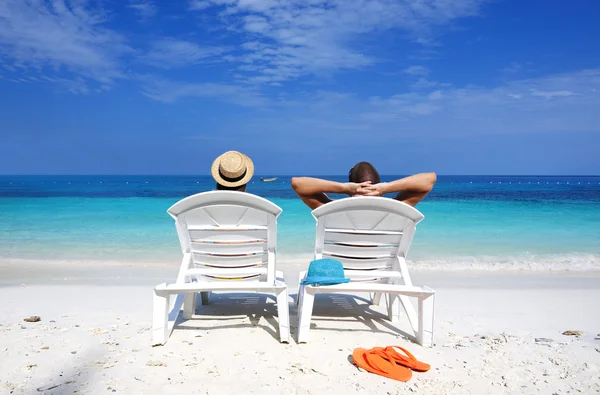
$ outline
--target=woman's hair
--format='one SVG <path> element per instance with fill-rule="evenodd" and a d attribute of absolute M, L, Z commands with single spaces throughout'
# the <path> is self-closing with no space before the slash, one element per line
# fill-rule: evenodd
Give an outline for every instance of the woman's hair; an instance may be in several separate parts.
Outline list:
<path fill-rule="evenodd" d="M 224 186 L 218 183 L 216 185 L 216 189 L 219 190 L 223 190 L 236 191 L 245 192 L 246 190 L 246 185 L 248 184 L 245 184 L 233 187 Z"/>
<path fill-rule="evenodd" d="M 361 183 L 369 181 L 373 184 L 380 183 L 380 178 L 379 174 L 373 165 L 368 162 L 358 162 L 349 172 L 349 182 L 357 183 Z"/>

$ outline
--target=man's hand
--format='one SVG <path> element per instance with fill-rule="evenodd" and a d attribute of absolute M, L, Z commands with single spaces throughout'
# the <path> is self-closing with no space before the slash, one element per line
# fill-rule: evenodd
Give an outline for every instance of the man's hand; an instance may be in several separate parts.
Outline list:
<path fill-rule="evenodd" d="M 348 182 L 343 184 L 344 186 L 344 193 L 350 196 L 357 195 L 363 195 L 362 190 L 367 187 L 371 185 L 371 181 L 366 181 L 368 182 L 358 183 Z"/>
<path fill-rule="evenodd" d="M 292 187 L 305 204 L 313 210 L 331 201 L 331 200 L 325 193 L 347 194 L 351 196 L 358 194 L 359 189 L 370 184 L 370 182 L 362 183 L 343 183 L 308 177 L 293 177 L 291 181 Z"/>
<path fill-rule="evenodd" d="M 361 196 L 383 196 L 387 191 L 388 184 L 386 183 L 371 184 L 369 183 L 368 185 L 364 185 L 358 190 L 357 194 Z"/>

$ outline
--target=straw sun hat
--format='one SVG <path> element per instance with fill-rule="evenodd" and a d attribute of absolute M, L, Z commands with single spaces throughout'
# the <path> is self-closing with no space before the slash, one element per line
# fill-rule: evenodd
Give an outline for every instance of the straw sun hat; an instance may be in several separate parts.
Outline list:
<path fill-rule="evenodd" d="M 216 158 L 211 167 L 211 172 L 214 179 L 221 185 L 228 187 L 237 187 L 248 183 L 252 177 L 254 172 L 254 165 L 251 159 L 242 153 L 235 151 L 228 151 Z"/>

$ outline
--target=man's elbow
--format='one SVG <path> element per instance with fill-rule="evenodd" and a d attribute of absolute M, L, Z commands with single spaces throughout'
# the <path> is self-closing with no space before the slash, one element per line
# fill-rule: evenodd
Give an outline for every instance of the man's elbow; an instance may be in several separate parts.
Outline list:
<path fill-rule="evenodd" d="M 299 193 L 299 189 L 301 188 L 301 181 L 299 177 L 293 177 L 291 180 L 291 185 L 293 190 L 297 193 Z"/>
<path fill-rule="evenodd" d="M 431 186 L 433 187 L 437 181 L 437 174 L 435 172 L 432 172 L 428 173 L 430 180 Z"/>
<path fill-rule="evenodd" d="M 426 181 L 425 186 L 424 184 L 427 193 L 428 193 L 432 190 L 434 186 L 437 181 L 437 176 L 435 172 L 429 172 L 431 173 L 426 173 Z"/>

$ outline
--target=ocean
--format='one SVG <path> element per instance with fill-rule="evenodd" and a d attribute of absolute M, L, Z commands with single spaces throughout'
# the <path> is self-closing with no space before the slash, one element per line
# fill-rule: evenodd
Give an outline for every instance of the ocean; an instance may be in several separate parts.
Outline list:
<path fill-rule="evenodd" d="M 439 176 L 434 191 L 416 207 L 426 216 L 418 227 L 408 259 L 411 264 L 422 268 L 531 269 L 600 269 L 600 177 L 556 176 Z M 161 263 L 177 265 L 181 258 L 173 221 L 165 211 L 182 197 L 215 188 L 211 176 L 0 176 L 0 259 L 66 260 L 71 261 L 121 261 L 139 263 Z M 290 176 L 280 177 L 273 183 L 262 183 L 257 175 L 248 186 L 249 191 L 272 201 L 284 209 L 279 221 L 278 248 L 279 258 L 284 265 L 287 259 L 309 259 L 313 249 L 315 226 L 310 211 L 296 196 L 290 185 Z M 324 178 L 345 182 L 343 175 Z M 388 181 L 399 177 L 385 176 L 381 180 Z"/>

